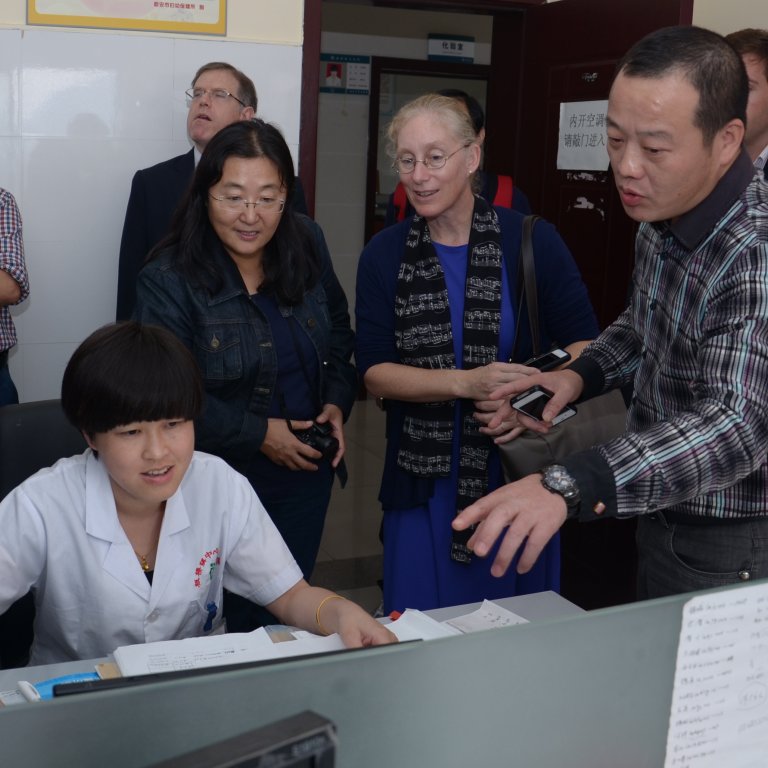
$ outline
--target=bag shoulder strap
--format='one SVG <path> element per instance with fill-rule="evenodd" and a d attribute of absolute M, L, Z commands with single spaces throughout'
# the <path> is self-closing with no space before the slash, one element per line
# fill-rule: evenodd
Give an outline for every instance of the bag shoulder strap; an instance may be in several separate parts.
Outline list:
<path fill-rule="evenodd" d="M 517 299 L 513 305 L 517 307 L 512 359 L 516 356 L 518 346 L 523 304 L 526 304 L 534 356 L 540 352 L 540 336 L 538 318 L 538 303 L 533 244 L 533 230 L 537 221 L 540 217 L 536 215 L 527 215 L 523 221 L 517 279 Z"/>
<path fill-rule="evenodd" d="M 399 222 L 404 220 L 406 216 L 407 206 L 407 198 L 404 186 L 399 181 L 393 193 L 393 202 L 395 209 L 396 217 L 396 221 Z"/>
<path fill-rule="evenodd" d="M 497 187 L 493 202 L 493 206 L 512 208 L 513 197 L 514 193 L 514 186 L 512 176 L 500 175 L 497 178 Z"/>

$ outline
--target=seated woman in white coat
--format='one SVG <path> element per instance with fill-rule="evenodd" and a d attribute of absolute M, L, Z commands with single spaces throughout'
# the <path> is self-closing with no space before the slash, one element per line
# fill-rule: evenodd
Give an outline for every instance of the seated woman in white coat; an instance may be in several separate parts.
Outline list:
<path fill-rule="evenodd" d="M 267 608 L 283 622 L 320 634 L 338 633 L 349 648 L 395 642 L 395 636 L 355 604 L 307 582 L 248 481 L 220 459 L 194 450 L 194 419 L 201 410 L 203 391 L 196 363 L 184 345 L 165 329 L 129 322 L 103 327 L 80 344 L 68 364 L 62 382 L 62 405 L 69 420 L 82 431 L 90 447 L 83 454 L 62 460 L 28 479 L 0 502 L 0 614 L 31 588 L 35 596 L 36 616 L 30 664 L 103 657 L 122 645 L 206 635 L 224 630 L 221 606 L 224 587 Z"/>

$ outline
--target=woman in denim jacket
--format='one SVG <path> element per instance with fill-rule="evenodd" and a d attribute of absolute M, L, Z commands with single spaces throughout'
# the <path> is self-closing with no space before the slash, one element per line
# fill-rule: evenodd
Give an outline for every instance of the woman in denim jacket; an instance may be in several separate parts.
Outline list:
<path fill-rule="evenodd" d="M 209 143 L 200 160 L 191 187 L 176 213 L 170 235 L 153 250 L 138 280 L 136 319 L 170 328 L 192 351 L 202 371 L 206 390 L 205 408 L 197 424 L 196 448 L 219 456 L 248 478 L 308 579 L 317 555 L 335 470 L 343 470 L 344 441 L 343 426 L 356 396 L 356 373 L 350 361 L 354 342 L 346 298 L 334 272 L 321 228 L 307 217 L 294 213 L 288 204 L 296 181 L 290 152 L 278 129 L 259 120 L 237 122 L 223 129 Z M 293 432 L 324 425 L 339 444 L 328 447 L 329 460 Z M 253 621 L 236 622 L 229 616 L 229 629 L 247 629 Z"/>

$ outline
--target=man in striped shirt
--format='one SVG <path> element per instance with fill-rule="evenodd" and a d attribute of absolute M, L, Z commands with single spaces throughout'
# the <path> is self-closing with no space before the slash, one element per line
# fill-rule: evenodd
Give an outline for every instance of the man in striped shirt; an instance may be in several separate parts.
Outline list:
<path fill-rule="evenodd" d="M 9 372 L 8 361 L 9 351 L 16 343 L 17 339 L 15 327 L 8 307 L 24 300 L 29 295 L 29 285 L 23 247 L 21 217 L 15 199 L 11 193 L 0 187 L 0 406 L 18 403 L 17 391 Z"/>
<path fill-rule="evenodd" d="M 566 404 L 635 381 L 625 435 L 502 488 L 473 505 L 456 518 L 457 529 L 480 522 L 469 543 L 478 555 L 486 555 L 497 538 L 503 539 L 491 571 L 502 574 L 522 547 L 516 568 L 524 573 L 568 516 L 587 522 L 609 516 L 638 517 L 639 597 L 650 598 L 768 576 L 768 187 L 760 181 L 743 146 L 748 87 L 746 73 L 739 55 L 718 34 L 695 27 L 671 27 L 654 32 L 635 45 L 621 61 L 610 93 L 607 117 L 608 151 L 621 202 L 628 216 L 639 222 L 632 296 L 626 311 L 565 370 L 528 377 L 492 394 L 493 398 L 510 397 L 537 383 L 555 393 L 542 415 L 549 422 Z M 527 417 L 517 416 L 522 427 L 547 431 Z M 511 409 L 504 405 L 495 418 L 509 420 Z"/>

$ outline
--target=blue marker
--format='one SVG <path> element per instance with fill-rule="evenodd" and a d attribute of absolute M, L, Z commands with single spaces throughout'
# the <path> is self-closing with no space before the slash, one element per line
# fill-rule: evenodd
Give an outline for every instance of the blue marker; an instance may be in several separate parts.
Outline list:
<path fill-rule="evenodd" d="M 214 602 L 210 602 L 206 605 L 206 609 L 208 613 L 208 616 L 203 628 L 203 632 L 209 632 L 212 628 L 214 618 L 217 612 L 217 607 Z"/>

